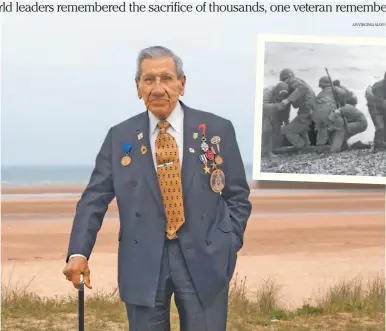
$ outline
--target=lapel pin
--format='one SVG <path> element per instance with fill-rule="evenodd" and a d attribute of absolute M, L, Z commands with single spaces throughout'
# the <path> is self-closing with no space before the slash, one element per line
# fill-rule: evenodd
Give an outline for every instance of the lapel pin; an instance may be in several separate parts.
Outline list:
<path fill-rule="evenodd" d="M 141 152 L 142 154 L 146 154 L 147 153 L 147 149 L 145 145 L 142 145 L 141 148 Z"/>
<path fill-rule="evenodd" d="M 195 132 L 193 134 L 193 139 L 197 139 L 198 138 L 198 134 L 199 133 Z"/>
<path fill-rule="evenodd" d="M 123 149 L 125 153 L 126 154 L 122 157 L 121 162 L 122 166 L 128 166 L 131 162 L 131 158 L 129 154 L 132 148 L 132 144 L 128 143 L 126 144 L 122 144 Z"/>
<path fill-rule="evenodd" d="M 190 153 L 194 153 L 196 151 L 192 148 L 189 148 Z"/>
<path fill-rule="evenodd" d="M 143 138 L 143 134 L 144 133 L 140 132 L 137 137 L 138 137 L 138 140 L 141 140 Z"/>

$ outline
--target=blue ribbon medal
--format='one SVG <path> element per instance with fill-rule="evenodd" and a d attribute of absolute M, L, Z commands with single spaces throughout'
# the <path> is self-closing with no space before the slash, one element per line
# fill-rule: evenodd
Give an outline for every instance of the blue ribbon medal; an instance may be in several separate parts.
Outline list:
<path fill-rule="evenodd" d="M 130 158 L 129 154 L 132 148 L 132 144 L 128 143 L 124 143 L 126 144 L 122 144 L 123 149 L 125 154 L 122 158 L 121 161 L 122 166 L 128 166 L 131 162 L 131 156 Z"/>

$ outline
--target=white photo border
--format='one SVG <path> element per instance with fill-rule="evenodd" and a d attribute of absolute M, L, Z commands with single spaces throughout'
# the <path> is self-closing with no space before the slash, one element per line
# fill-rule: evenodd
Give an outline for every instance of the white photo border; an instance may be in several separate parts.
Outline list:
<path fill-rule="evenodd" d="M 288 34 L 259 34 L 257 37 L 257 44 L 256 83 L 254 126 L 253 164 L 253 180 L 276 181 L 305 182 L 340 183 L 367 184 L 373 184 L 386 185 L 386 177 L 368 176 L 332 175 L 312 174 L 293 174 L 271 173 L 261 172 L 261 145 L 262 123 L 262 107 L 264 83 L 265 49 L 266 42 L 300 43 L 350 45 L 371 45 L 386 46 L 386 38 L 345 37 L 333 36 L 294 35 Z"/>

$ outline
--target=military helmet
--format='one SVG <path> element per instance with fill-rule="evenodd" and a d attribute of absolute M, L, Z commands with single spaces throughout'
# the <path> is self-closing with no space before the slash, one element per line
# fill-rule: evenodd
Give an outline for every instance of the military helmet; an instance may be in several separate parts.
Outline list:
<path fill-rule="evenodd" d="M 287 68 L 286 68 L 282 70 L 281 69 L 280 76 L 280 81 L 284 82 L 286 80 L 291 77 L 294 77 L 295 76 L 293 71 L 291 69 Z"/>
<path fill-rule="evenodd" d="M 319 80 L 319 87 L 324 88 L 322 87 L 327 87 L 331 85 L 330 81 L 328 76 L 322 76 Z"/>
<path fill-rule="evenodd" d="M 289 89 L 288 85 L 284 82 L 279 82 L 274 88 L 274 93 L 277 95 L 284 95 L 288 94 L 289 90 Z"/>

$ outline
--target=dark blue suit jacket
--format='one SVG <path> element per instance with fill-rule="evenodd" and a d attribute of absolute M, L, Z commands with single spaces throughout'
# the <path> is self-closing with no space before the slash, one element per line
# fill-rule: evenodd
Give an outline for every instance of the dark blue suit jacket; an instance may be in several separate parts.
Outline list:
<path fill-rule="evenodd" d="M 88 184 L 77 205 L 69 245 L 67 260 L 71 254 L 82 254 L 89 258 L 109 204 L 116 196 L 120 221 L 118 260 L 118 281 L 120 297 L 123 301 L 133 304 L 154 307 L 161 261 L 165 237 L 165 214 L 155 168 L 153 163 L 149 138 L 149 119 L 146 111 L 110 128 L 96 159 L 95 166 Z M 184 149 L 182 169 L 182 179 L 185 217 L 186 221 L 177 233 L 186 262 L 199 297 L 204 307 L 210 306 L 217 294 L 228 285 L 234 272 L 238 250 L 243 246 L 243 236 L 251 210 L 249 199 L 250 191 L 232 123 L 228 120 L 210 113 L 189 108 L 181 102 L 184 113 Z M 193 132 L 200 132 L 197 128 L 200 123 L 205 123 L 207 127 L 207 136 L 209 144 L 212 136 L 221 136 L 220 151 L 224 162 L 219 168 L 225 172 L 225 187 L 221 194 L 213 192 L 210 186 L 210 175 L 203 171 L 203 165 L 199 160 L 201 139 L 193 139 Z M 126 143 L 133 143 L 130 155 L 133 161 L 126 168 L 120 164 L 124 152 L 121 145 Z M 147 146 L 148 153 L 141 154 L 141 145 Z M 138 141 L 137 134 L 143 132 L 143 138 Z M 190 153 L 189 148 L 194 148 L 195 153 Z"/>

